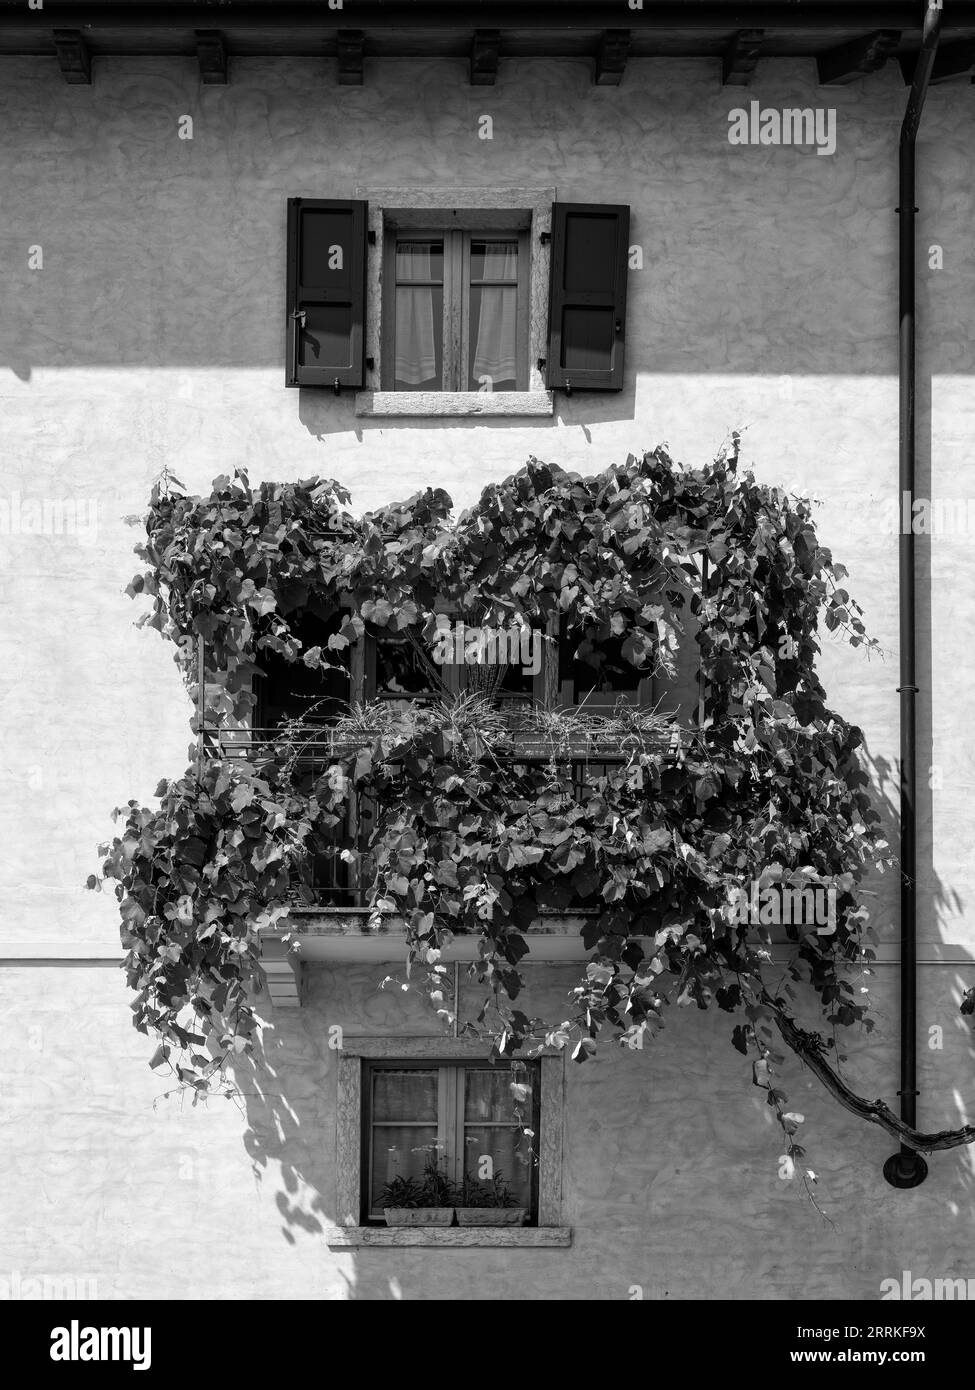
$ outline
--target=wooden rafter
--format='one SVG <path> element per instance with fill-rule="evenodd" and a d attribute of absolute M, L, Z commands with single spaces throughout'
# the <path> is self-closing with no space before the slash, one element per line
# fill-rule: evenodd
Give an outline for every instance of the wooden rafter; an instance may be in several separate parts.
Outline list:
<path fill-rule="evenodd" d="M 844 85 L 864 75 L 880 70 L 896 51 L 901 39 L 901 32 L 896 30 L 878 30 L 846 43 L 817 56 L 819 82 L 823 85 Z"/>
<path fill-rule="evenodd" d="M 226 85 L 229 79 L 228 72 L 229 64 L 226 44 L 222 32 L 214 30 L 197 30 L 195 34 L 200 75 L 201 81 L 207 85 Z"/>
<path fill-rule="evenodd" d="M 339 85 L 364 85 L 364 59 L 365 37 L 362 30 L 339 30 L 337 38 L 338 80 Z"/>
<path fill-rule="evenodd" d="M 496 29 L 480 29 L 475 32 L 472 41 L 470 57 L 470 85 L 494 85 L 497 77 L 500 49 L 500 31 Z"/>
<path fill-rule="evenodd" d="M 619 86 L 622 81 L 630 46 L 631 36 L 629 29 L 613 29 L 604 31 L 601 35 L 597 52 L 594 79 L 596 85 Z"/>
<path fill-rule="evenodd" d="M 761 51 L 765 36 L 764 29 L 739 30 L 731 39 L 722 56 L 722 84 L 728 86 L 747 86 L 753 76 Z"/>
<path fill-rule="evenodd" d="M 91 58 L 88 46 L 81 32 L 77 30 L 55 29 L 52 34 L 61 70 L 66 83 L 91 85 Z"/>

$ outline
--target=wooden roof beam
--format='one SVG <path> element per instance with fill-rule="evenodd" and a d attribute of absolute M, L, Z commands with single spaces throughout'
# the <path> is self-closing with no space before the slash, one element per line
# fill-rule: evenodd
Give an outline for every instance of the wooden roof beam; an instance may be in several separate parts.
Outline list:
<path fill-rule="evenodd" d="M 480 29 L 475 31 L 472 41 L 470 56 L 470 85 L 494 85 L 497 76 L 500 48 L 500 31 L 496 29 Z"/>
<path fill-rule="evenodd" d="M 722 56 L 722 85 L 747 86 L 753 76 L 761 50 L 765 35 L 764 29 L 739 30 L 731 39 Z"/>
<path fill-rule="evenodd" d="M 845 85 L 868 73 L 879 71 L 895 52 L 901 40 L 901 32 L 897 30 L 879 30 L 841 45 L 817 56 L 818 79 L 821 85 Z"/>
<path fill-rule="evenodd" d="M 364 56 L 365 38 L 362 30 L 339 30 L 337 36 L 338 85 L 364 85 Z"/>
<path fill-rule="evenodd" d="M 596 85 L 617 86 L 621 84 L 629 51 L 631 35 L 629 29 L 612 29 L 604 31 L 601 35 L 596 57 L 594 80 Z"/>
<path fill-rule="evenodd" d="M 53 38 L 61 71 L 66 81 L 71 84 L 91 85 L 91 55 L 87 44 L 80 30 L 54 29 Z"/>
<path fill-rule="evenodd" d="M 225 41 L 221 32 L 216 30 L 197 30 L 195 34 L 201 83 L 208 85 L 226 85 L 229 81 L 229 60 Z"/>

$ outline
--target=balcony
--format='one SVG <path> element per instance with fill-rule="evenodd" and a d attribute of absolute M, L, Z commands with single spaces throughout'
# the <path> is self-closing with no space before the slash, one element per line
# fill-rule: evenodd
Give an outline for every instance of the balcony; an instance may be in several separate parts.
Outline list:
<path fill-rule="evenodd" d="M 662 720 L 639 728 L 640 712 L 634 713 L 632 732 L 614 721 L 599 719 L 560 721 L 514 700 L 497 712 L 501 716 L 481 748 L 470 750 L 483 761 L 542 766 L 552 763 L 571 775 L 566 781 L 576 799 L 613 770 L 632 765 L 638 753 L 650 752 L 661 768 L 678 766 L 684 755 L 687 739 L 676 726 L 665 727 Z M 375 872 L 369 850 L 378 810 L 374 800 L 349 785 L 343 822 L 333 829 L 331 848 L 314 856 L 311 886 L 294 895 L 293 923 L 305 931 L 366 931 Z M 275 758 L 286 748 L 291 748 L 297 774 L 314 777 L 390 733 L 390 728 L 405 729 L 408 725 L 377 723 L 371 727 L 367 719 L 353 730 L 346 721 L 282 727 L 204 728 L 202 739 L 204 752 L 210 756 L 247 760 L 259 767 L 264 758 Z M 590 916 L 600 911 L 600 905 L 579 900 L 560 908 L 542 909 L 540 920 Z M 430 706 L 415 702 L 418 712 Z"/>

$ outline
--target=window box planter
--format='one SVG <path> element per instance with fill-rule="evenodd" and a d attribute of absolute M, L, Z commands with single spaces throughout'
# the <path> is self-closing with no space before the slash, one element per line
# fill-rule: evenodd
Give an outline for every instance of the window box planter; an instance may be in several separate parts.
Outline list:
<path fill-rule="evenodd" d="M 505 1208 L 499 1207 L 456 1207 L 456 1213 L 459 1226 L 523 1226 L 527 1213 L 527 1209 L 518 1207 Z"/>
<path fill-rule="evenodd" d="M 387 1225 L 402 1227 L 429 1226 L 449 1226 L 453 1223 L 454 1207 L 437 1208 L 401 1208 L 385 1207 L 384 1212 Z"/>

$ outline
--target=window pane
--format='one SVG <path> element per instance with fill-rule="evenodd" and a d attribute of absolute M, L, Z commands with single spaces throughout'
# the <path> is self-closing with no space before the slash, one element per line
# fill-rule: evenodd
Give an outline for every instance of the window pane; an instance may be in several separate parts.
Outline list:
<path fill-rule="evenodd" d="M 472 286 L 470 293 L 470 328 L 469 351 L 470 373 L 468 390 L 516 390 L 517 364 L 517 287 L 512 286 Z"/>
<path fill-rule="evenodd" d="M 381 1124 L 374 1126 L 372 1137 L 373 1149 L 370 1203 L 371 1210 L 381 1206 L 383 1186 L 395 1177 L 412 1177 L 422 1181 L 424 1166 L 438 1155 L 437 1126 L 401 1126 Z"/>
<path fill-rule="evenodd" d="M 443 383 L 443 288 L 444 240 L 408 239 L 397 241 L 395 251 L 395 390 L 441 390 Z"/>
<path fill-rule="evenodd" d="M 612 367 L 612 359 L 615 329 L 615 311 L 609 307 L 567 307 L 563 311 L 562 354 L 562 366 L 566 368 L 587 369 L 607 369 Z"/>
<path fill-rule="evenodd" d="M 396 290 L 395 319 L 395 390 L 438 390 L 442 388 L 443 318 L 443 286 L 426 286 L 410 287 L 398 286 Z"/>
<path fill-rule="evenodd" d="M 264 649 L 259 652 L 258 663 L 265 674 L 254 681 L 258 699 L 257 724 L 262 727 L 276 727 L 289 718 L 301 718 L 313 723 L 328 722 L 347 710 L 350 694 L 350 680 L 336 666 L 349 670 L 349 657 L 347 648 L 340 652 L 328 651 L 327 656 L 331 665 L 324 669 L 310 669 L 301 659 L 291 662 L 274 650 Z M 302 643 L 303 651 L 316 646 L 326 649 L 329 637 L 338 633 L 345 620 L 343 612 L 332 613 L 327 619 L 307 611 L 288 616 L 292 630 Z"/>
<path fill-rule="evenodd" d="M 488 240 L 479 238 L 471 240 L 470 273 L 472 282 L 483 280 L 503 280 L 511 282 L 517 282 L 518 252 L 518 240 Z"/>
<path fill-rule="evenodd" d="M 437 1119 L 438 1074 L 435 1069 L 418 1070 L 398 1068 L 373 1071 L 373 1117 L 375 1121 L 428 1121 L 435 1124 Z"/>
<path fill-rule="evenodd" d="M 413 281 L 426 282 L 434 281 L 443 284 L 443 241 L 427 240 L 400 240 L 396 242 L 395 264 L 396 284 Z"/>
<path fill-rule="evenodd" d="M 381 630 L 376 636 L 376 692 L 379 697 L 394 695 L 435 694 L 441 691 L 439 673 L 432 660 L 421 646 L 420 650 L 404 633 L 391 633 Z"/>
<path fill-rule="evenodd" d="M 507 1068 L 474 1069 L 469 1067 L 465 1071 L 465 1121 L 513 1123 L 517 1119 L 511 1087 L 513 1083 L 529 1088 L 524 1104 L 530 1112 L 531 1098 L 531 1087 L 530 1074 L 526 1071 L 515 1074 Z"/>
<path fill-rule="evenodd" d="M 506 1186 L 514 1200 L 514 1205 L 530 1207 L 531 1161 L 528 1139 L 516 1128 L 483 1128 L 467 1124 L 465 1130 L 464 1168 L 466 1176 L 480 1182 L 489 1192 L 496 1181 L 499 1188 Z"/>
<path fill-rule="evenodd" d="M 635 691 L 647 671 L 637 669 L 623 654 L 624 639 L 613 635 L 599 637 L 595 628 L 567 630 L 560 641 L 559 656 L 559 682 L 571 681 L 573 686 L 573 699 L 578 702 L 591 695 Z"/>

